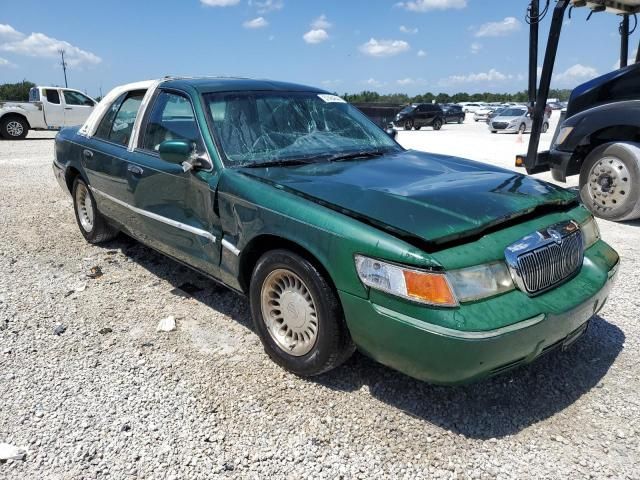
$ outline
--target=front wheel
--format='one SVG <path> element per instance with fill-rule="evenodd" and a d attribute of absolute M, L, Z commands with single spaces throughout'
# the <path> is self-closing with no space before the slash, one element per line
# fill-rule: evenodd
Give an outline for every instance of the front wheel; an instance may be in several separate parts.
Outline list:
<path fill-rule="evenodd" d="M 442 128 L 443 124 L 442 120 L 440 119 L 435 119 L 432 126 L 434 130 L 439 130 Z"/>
<path fill-rule="evenodd" d="M 613 221 L 622 221 L 640 218 L 640 144 L 628 142 L 620 142 L 601 145 L 593 150 L 587 157 L 582 166 L 580 174 L 580 195 L 583 202 L 596 216 Z"/>
<path fill-rule="evenodd" d="M 542 127 L 542 134 L 547 133 L 547 132 L 549 128 L 549 124 L 546 122 L 545 122 Z"/>
<path fill-rule="evenodd" d="M 311 263 L 304 258 L 288 250 L 274 250 L 264 254 L 255 266 L 250 283 L 250 304 L 254 326 L 268 355 L 280 366 L 298 375 L 305 376 L 317 375 L 333 369 L 348 359 L 355 349 L 346 326 L 341 305 L 335 293 L 322 273 Z"/>
<path fill-rule="evenodd" d="M 25 138 L 28 132 L 28 126 L 25 120 L 16 116 L 11 116 L 4 119 L 0 122 L 0 133 L 3 138 L 10 140 L 20 140 Z"/>
<path fill-rule="evenodd" d="M 412 121 L 408 120 L 409 121 L 406 121 L 404 125 L 404 129 L 407 130 L 407 131 L 412 129 L 414 125 Z"/>
<path fill-rule="evenodd" d="M 99 212 L 96 207 L 95 199 L 88 186 L 81 177 L 77 177 L 74 182 L 72 192 L 73 201 L 76 220 L 82 234 L 87 242 L 94 244 L 105 242 L 114 238 L 119 232 L 109 225 L 106 220 Z"/>
<path fill-rule="evenodd" d="M 464 122 L 464 117 L 459 117 L 458 119 L 458 123 L 461 124 Z"/>
<path fill-rule="evenodd" d="M 519 127 L 518 132 L 520 134 L 524 134 L 526 131 L 526 126 L 523 122 Z"/>
<path fill-rule="evenodd" d="M 421 126 L 416 125 L 413 127 L 415 131 L 419 131 L 421 128 Z"/>

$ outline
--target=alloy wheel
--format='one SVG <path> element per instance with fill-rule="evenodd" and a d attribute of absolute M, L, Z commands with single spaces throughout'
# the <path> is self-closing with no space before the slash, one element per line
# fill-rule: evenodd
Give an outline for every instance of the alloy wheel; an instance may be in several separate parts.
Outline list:
<path fill-rule="evenodd" d="M 24 127 L 21 122 L 14 120 L 12 120 L 6 124 L 6 131 L 9 136 L 14 137 L 18 137 L 22 135 L 24 131 Z"/>
<path fill-rule="evenodd" d="M 632 187 L 631 182 L 631 175 L 626 165 L 617 157 L 608 156 L 602 158 L 593 165 L 589 173 L 588 185 L 589 193 L 594 202 L 599 208 L 606 209 L 615 208 L 618 204 L 623 203 Z"/>

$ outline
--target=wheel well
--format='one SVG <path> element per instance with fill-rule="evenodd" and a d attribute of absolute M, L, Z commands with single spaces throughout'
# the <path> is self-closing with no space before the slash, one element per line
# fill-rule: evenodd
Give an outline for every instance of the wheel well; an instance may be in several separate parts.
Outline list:
<path fill-rule="evenodd" d="M 69 167 L 66 171 L 65 176 L 65 181 L 67 186 L 70 193 L 72 192 L 73 184 L 76 177 L 80 175 L 80 173 L 77 169 L 73 167 Z"/>
<path fill-rule="evenodd" d="M 606 143 L 621 141 L 625 141 L 640 142 L 640 130 L 637 126 L 625 125 L 616 125 L 614 126 L 608 126 L 592 133 L 584 138 L 575 150 L 567 169 L 567 175 L 574 175 L 579 174 L 583 162 L 593 149 Z"/>
<path fill-rule="evenodd" d="M 17 113 L 15 113 L 11 112 L 4 115 L 0 118 L 0 121 L 5 122 L 3 121 L 8 120 L 11 118 L 17 118 L 23 120 L 26 124 L 29 129 L 31 129 L 31 127 L 28 120 L 24 115 Z"/>
<path fill-rule="evenodd" d="M 243 250 L 240 258 L 239 275 L 240 284 L 244 293 L 248 292 L 252 273 L 255 266 L 262 255 L 270 250 L 283 249 L 289 250 L 301 256 L 311 263 L 325 278 L 332 288 L 336 291 L 335 286 L 331 277 L 320 261 L 310 252 L 296 242 L 274 235 L 265 234 L 253 238 L 247 246 Z"/>

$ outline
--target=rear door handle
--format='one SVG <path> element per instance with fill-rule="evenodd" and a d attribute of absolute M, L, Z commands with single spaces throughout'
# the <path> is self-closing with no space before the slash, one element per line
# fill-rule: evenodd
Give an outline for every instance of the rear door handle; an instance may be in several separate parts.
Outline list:
<path fill-rule="evenodd" d="M 63 109 L 67 110 L 71 110 L 74 108 L 70 107 L 66 107 Z"/>
<path fill-rule="evenodd" d="M 130 172 L 134 175 L 142 175 L 144 171 L 143 170 L 142 168 L 136 165 L 129 164 L 127 168 L 129 172 Z"/>
<path fill-rule="evenodd" d="M 93 152 L 87 149 L 83 150 L 83 156 L 88 159 L 92 158 L 93 156 Z"/>

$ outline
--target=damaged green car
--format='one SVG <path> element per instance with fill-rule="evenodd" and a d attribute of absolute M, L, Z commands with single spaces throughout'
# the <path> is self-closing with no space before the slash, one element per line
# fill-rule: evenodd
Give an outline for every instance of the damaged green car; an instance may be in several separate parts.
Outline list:
<path fill-rule="evenodd" d="M 577 202 L 575 193 L 514 172 L 463 159 L 405 150 L 353 106 L 322 90 L 286 83 L 228 78 L 167 78 L 117 87 L 98 105 L 83 127 L 63 129 L 56 138 L 54 172 L 62 188 L 71 194 L 80 231 L 89 243 L 109 241 L 120 231 L 249 297 L 254 327 L 271 359 L 297 375 L 318 375 L 340 365 L 357 349 L 384 364 L 419 379 L 442 384 L 469 382 L 530 362 L 550 348 L 568 346 L 586 330 L 590 318 L 604 306 L 620 261 L 615 251 L 601 239 L 594 218 Z"/>

